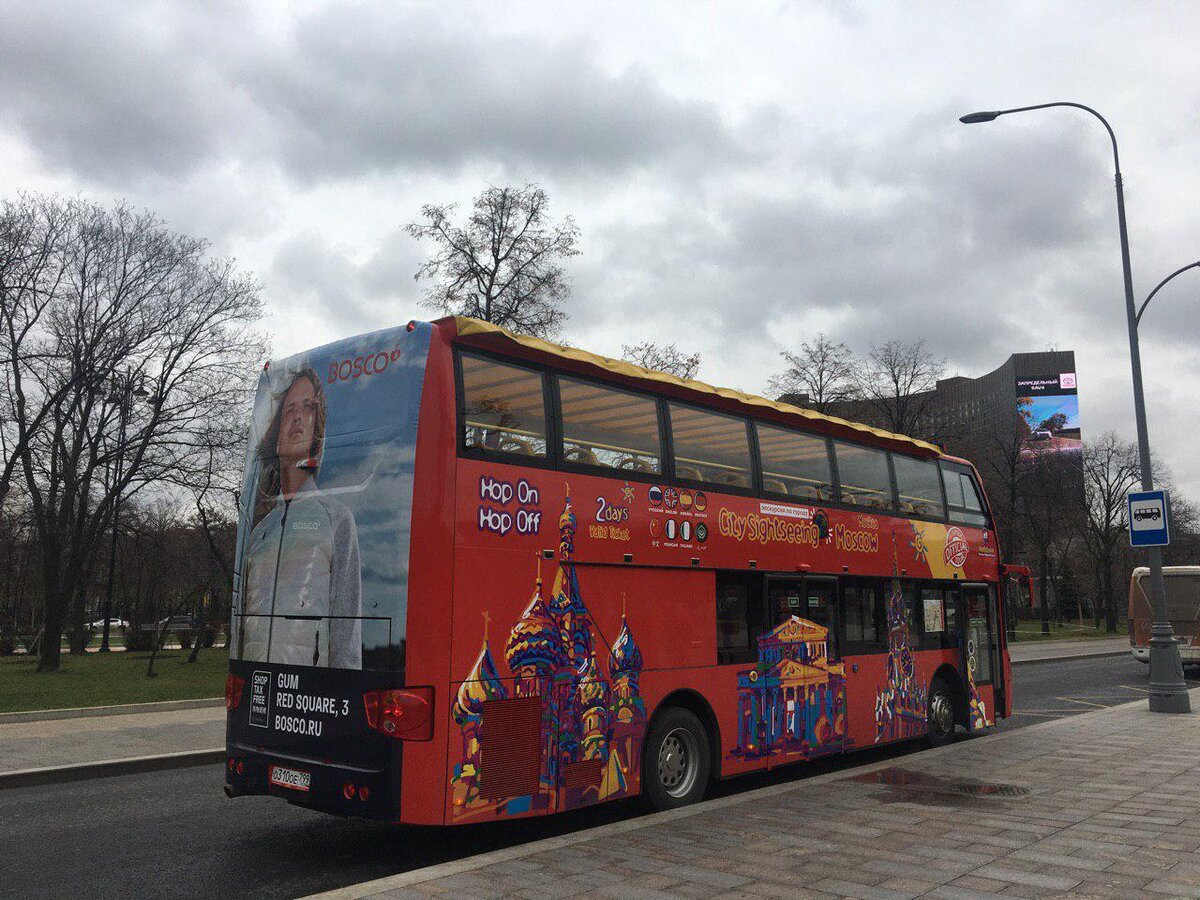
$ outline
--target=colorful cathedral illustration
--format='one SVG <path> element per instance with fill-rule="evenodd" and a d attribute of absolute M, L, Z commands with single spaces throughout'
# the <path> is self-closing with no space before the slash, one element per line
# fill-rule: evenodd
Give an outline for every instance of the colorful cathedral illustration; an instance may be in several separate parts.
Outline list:
<path fill-rule="evenodd" d="M 828 655 L 828 629 L 808 620 L 793 616 L 759 638 L 759 660 L 755 667 L 738 673 L 738 743 L 731 755 L 751 759 L 780 754 L 793 755 L 803 758 L 844 749 L 846 745 L 845 690 L 844 664 L 830 662 Z"/>
<path fill-rule="evenodd" d="M 491 656 L 486 613 L 483 643 L 473 666 L 460 688 L 452 711 L 461 730 L 462 756 L 451 777 L 453 815 L 457 818 L 512 815 L 535 809 L 550 811 L 567 809 L 628 793 L 631 768 L 639 758 L 646 717 L 638 683 L 644 662 L 623 609 L 620 629 L 608 653 L 607 679 L 598 664 L 593 641 L 594 624 L 582 596 L 573 557 L 576 526 L 569 493 L 559 520 L 558 564 L 549 598 L 544 597 L 539 561 L 533 594 L 509 635 L 504 653 L 513 683 L 509 692 Z M 540 716 L 537 789 L 506 797 L 486 796 L 483 783 L 488 771 L 484 719 L 494 701 L 536 698 L 536 702 L 517 705 Z"/>
<path fill-rule="evenodd" d="M 904 596 L 900 580 L 895 576 L 896 563 L 893 559 L 893 577 L 886 601 L 886 610 L 889 638 L 885 685 L 877 691 L 875 708 L 876 742 L 921 736 L 927 732 L 927 691 L 919 682 L 916 676 Z"/>

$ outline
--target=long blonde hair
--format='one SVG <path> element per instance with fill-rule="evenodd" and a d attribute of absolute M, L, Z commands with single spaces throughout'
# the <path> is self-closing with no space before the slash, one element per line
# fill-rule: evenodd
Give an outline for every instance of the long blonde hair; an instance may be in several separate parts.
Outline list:
<path fill-rule="evenodd" d="M 261 466 L 255 505 L 254 522 L 258 522 L 272 506 L 282 490 L 281 466 L 278 454 L 278 442 L 286 396 L 301 379 L 307 379 L 313 388 L 316 411 L 314 419 L 312 441 L 306 461 L 315 478 L 320 465 L 323 450 L 326 422 L 326 398 L 317 373 L 309 366 L 298 371 L 278 398 L 278 402 L 268 427 L 260 440 L 256 450 Z"/>

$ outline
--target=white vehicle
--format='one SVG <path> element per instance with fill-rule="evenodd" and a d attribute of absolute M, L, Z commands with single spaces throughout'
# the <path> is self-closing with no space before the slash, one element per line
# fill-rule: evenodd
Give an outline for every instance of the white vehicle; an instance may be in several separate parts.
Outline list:
<path fill-rule="evenodd" d="M 110 632 L 117 629 L 127 629 L 129 625 L 128 621 L 116 618 L 109 618 L 109 625 Z M 88 623 L 87 628 L 93 631 L 102 631 L 104 626 L 104 620 L 100 619 L 95 621 Z"/>

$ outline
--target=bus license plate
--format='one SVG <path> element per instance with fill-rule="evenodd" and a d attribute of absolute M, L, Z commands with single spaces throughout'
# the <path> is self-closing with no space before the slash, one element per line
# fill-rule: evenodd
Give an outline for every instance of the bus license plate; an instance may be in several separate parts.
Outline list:
<path fill-rule="evenodd" d="M 299 791 L 309 791 L 311 783 L 311 773 L 303 771 L 273 765 L 270 769 L 269 778 L 271 784 Z"/>

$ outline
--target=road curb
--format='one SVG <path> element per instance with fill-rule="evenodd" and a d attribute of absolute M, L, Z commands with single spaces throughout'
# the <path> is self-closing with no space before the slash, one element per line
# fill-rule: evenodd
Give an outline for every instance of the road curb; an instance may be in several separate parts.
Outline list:
<path fill-rule="evenodd" d="M 0 725 L 14 723 L 146 713 L 161 712 L 217 707 L 222 706 L 225 700 L 221 697 L 152 702 L 76 708 L 37 710 L 4 713 L 0 713 Z"/>
<path fill-rule="evenodd" d="M 156 755 L 96 761 L 87 763 L 29 769 L 0 773 L 0 790 L 22 787 L 61 783 L 130 774 L 139 774 L 223 762 L 226 758 L 226 748 L 220 747 Z"/>
<path fill-rule="evenodd" d="M 1107 650 L 1068 655 L 1051 656 L 1020 660 L 1012 659 L 1010 654 L 1010 665 L 1014 667 L 1024 665 L 1099 658 L 1131 655 L 1128 647 L 1118 650 Z"/>
<path fill-rule="evenodd" d="M 650 814 L 634 819 L 610 823 L 570 834 L 552 837 L 467 858 L 443 863 L 310 895 L 300 900 L 355 900 L 432 881 L 545 852 L 629 832 L 806 788 L 812 785 L 841 780 L 896 766 L 894 758 L 879 761 L 715 799 L 674 810 Z M 1136 703 L 1146 703 L 1145 698 L 1088 712 L 975 738 L 970 741 L 972 745 L 1003 740 L 1024 735 L 1031 731 L 1066 727 L 1084 718 L 1103 715 Z M 923 758 L 954 752 L 965 745 L 962 741 L 921 752 Z M 1200 699 L 1200 689 L 1193 689 L 1189 693 L 1194 706 Z"/>

